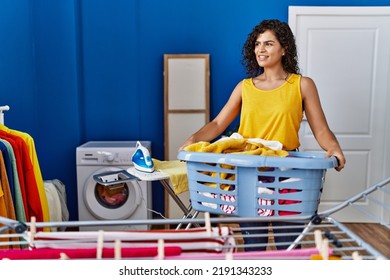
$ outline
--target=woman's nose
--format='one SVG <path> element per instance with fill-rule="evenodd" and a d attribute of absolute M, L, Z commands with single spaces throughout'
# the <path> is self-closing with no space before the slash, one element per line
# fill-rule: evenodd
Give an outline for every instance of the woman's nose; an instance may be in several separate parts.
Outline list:
<path fill-rule="evenodd" d="M 258 45 L 257 50 L 259 52 L 264 52 L 265 50 L 265 46 L 263 45 Z"/>

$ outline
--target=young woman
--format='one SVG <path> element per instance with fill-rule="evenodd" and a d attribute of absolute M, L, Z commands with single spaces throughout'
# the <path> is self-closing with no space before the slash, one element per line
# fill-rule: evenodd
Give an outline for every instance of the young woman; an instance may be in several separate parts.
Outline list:
<path fill-rule="evenodd" d="M 180 149 L 190 144 L 201 141 L 212 141 L 223 132 L 240 113 L 240 122 L 238 133 L 245 138 L 259 138 L 278 141 L 283 144 L 283 149 L 288 151 L 297 150 L 300 145 L 298 134 L 304 112 L 316 140 L 325 151 L 327 157 L 335 156 L 339 163 L 335 170 L 339 171 L 344 168 L 346 160 L 341 148 L 335 136 L 329 127 L 321 105 L 316 85 L 311 78 L 301 76 L 299 72 L 295 40 L 291 30 L 287 24 L 278 20 L 264 20 L 254 28 L 248 36 L 243 48 L 243 64 L 246 68 L 248 77 L 237 84 L 227 102 L 218 115 L 214 119 L 188 138 Z M 246 239 L 245 242 L 264 242 L 262 238 Z M 265 233 L 257 231 L 250 231 L 242 234 L 257 233 Z M 283 237 L 283 241 L 290 241 Z M 241 224 L 242 227 L 249 224 Z M 292 236 L 292 241 L 296 238 Z"/>

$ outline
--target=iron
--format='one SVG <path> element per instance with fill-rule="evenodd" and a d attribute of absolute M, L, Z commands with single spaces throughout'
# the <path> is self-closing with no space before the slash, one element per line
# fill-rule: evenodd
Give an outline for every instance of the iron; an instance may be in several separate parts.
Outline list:
<path fill-rule="evenodd" d="M 143 146 L 142 145 L 140 141 L 137 141 L 136 146 L 136 150 L 132 156 L 132 161 L 134 165 L 135 168 L 140 171 L 145 172 L 151 173 L 155 170 L 153 161 L 148 150 L 148 149 Z"/>

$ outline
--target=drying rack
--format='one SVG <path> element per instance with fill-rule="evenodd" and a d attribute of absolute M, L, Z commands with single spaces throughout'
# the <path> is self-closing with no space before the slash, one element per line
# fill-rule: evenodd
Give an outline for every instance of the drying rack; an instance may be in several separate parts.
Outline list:
<path fill-rule="evenodd" d="M 99 258 L 176 259 L 185 259 L 189 260 L 204 259 L 307 259 L 338 259 L 347 260 L 352 259 L 375 260 L 388 258 L 370 244 L 365 241 L 345 225 L 331 216 L 347 207 L 352 207 L 375 222 L 380 224 L 390 235 L 390 224 L 383 222 L 383 218 L 366 211 L 358 202 L 364 198 L 381 207 L 386 213 L 390 213 L 390 207 L 384 203 L 390 199 L 390 177 L 335 206 L 330 209 L 319 213 L 313 217 L 301 217 L 297 219 L 292 216 L 251 218 L 237 217 L 226 217 L 210 218 L 209 214 L 205 212 L 205 218 L 192 218 L 190 223 L 196 223 L 203 226 L 201 228 L 177 229 L 168 230 L 160 228 L 167 226 L 173 226 L 183 223 L 183 219 L 124 220 L 102 221 L 34 222 L 24 223 L 0 217 L 0 246 L 9 246 L 18 245 L 29 248 L 28 252 L 42 252 L 37 250 L 45 250 L 53 253 L 56 258 L 71 258 L 73 250 L 82 251 L 91 251 L 87 258 Z M 257 222 L 264 221 L 269 222 L 282 221 L 286 222 L 285 228 L 294 229 L 295 241 L 288 244 L 279 244 L 273 240 L 275 235 L 270 228 L 269 243 L 245 245 L 241 240 L 241 231 L 246 228 L 234 226 L 243 222 Z M 79 232 L 42 232 L 41 228 L 111 225 L 124 225 L 134 225 L 147 224 L 153 229 L 146 231 L 101 231 Z M 249 246 L 262 247 L 266 251 L 243 252 Z M 133 249 L 149 250 L 147 254 L 134 254 Z M 289 245 L 287 250 L 275 250 L 277 245 Z M 377 200 L 377 193 L 383 194 L 384 200 Z M 17 241 L 5 240 L 17 237 Z"/>

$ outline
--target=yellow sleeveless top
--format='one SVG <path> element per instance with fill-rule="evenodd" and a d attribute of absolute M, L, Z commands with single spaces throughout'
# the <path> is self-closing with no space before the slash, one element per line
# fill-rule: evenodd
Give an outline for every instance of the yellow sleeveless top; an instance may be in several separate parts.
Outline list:
<path fill-rule="evenodd" d="M 261 90 L 255 87 L 251 78 L 243 80 L 242 87 L 242 104 L 240 120 L 240 124 L 238 132 L 245 138 L 261 138 L 267 140 L 272 140 L 282 142 L 284 150 L 294 150 L 300 146 L 298 134 L 303 114 L 302 100 L 300 88 L 301 75 L 293 74 L 279 87 L 272 90 Z"/>

